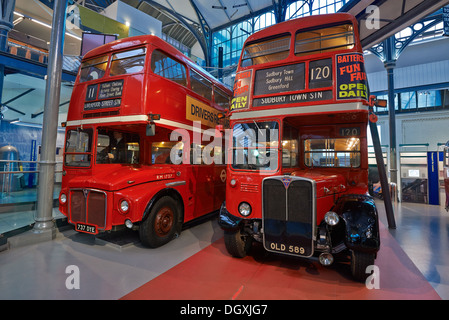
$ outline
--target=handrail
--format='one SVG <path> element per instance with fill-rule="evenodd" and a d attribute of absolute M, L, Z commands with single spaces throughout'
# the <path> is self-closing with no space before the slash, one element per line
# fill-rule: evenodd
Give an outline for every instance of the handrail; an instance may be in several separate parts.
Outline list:
<path fill-rule="evenodd" d="M 11 163 L 27 163 L 40 165 L 40 161 L 29 161 L 23 160 L 25 161 L 19 160 L 0 160 L 0 167 L 2 163 L 10 164 Z M 1 171 L 0 169 L 0 174 L 10 174 L 29 173 L 39 173 L 39 171 L 37 170 L 16 171 Z M 56 165 L 62 164 L 64 162 L 60 161 L 56 161 L 55 164 Z M 56 170 L 55 173 L 61 173 L 64 171 L 62 170 Z"/>

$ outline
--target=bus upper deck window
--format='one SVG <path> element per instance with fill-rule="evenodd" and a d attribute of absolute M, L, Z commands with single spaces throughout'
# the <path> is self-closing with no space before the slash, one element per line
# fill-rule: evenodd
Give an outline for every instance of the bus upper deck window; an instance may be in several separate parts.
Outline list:
<path fill-rule="evenodd" d="M 103 56 L 91 59 L 82 62 L 81 64 L 80 71 L 81 69 L 80 76 L 80 82 L 90 81 L 91 80 L 95 80 L 103 77 L 105 73 L 106 67 L 107 69 L 108 56 Z"/>
<path fill-rule="evenodd" d="M 346 24 L 335 26 L 305 31 L 300 31 L 296 34 L 295 43 L 295 56 L 301 56 L 320 53 L 353 48 L 355 43 L 353 28 L 352 24 Z"/>
<path fill-rule="evenodd" d="M 123 52 L 117 53 L 112 55 L 111 65 L 110 72 L 110 76 L 111 76 L 141 72 L 144 68 L 145 56 L 146 52 L 145 48 L 140 48 L 136 49 L 130 50 Z"/>
<path fill-rule="evenodd" d="M 191 89 L 203 97 L 209 100 L 212 100 L 212 85 L 210 81 L 209 81 L 198 73 L 192 70 L 191 70 L 190 74 L 191 78 Z"/>
<path fill-rule="evenodd" d="M 229 109 L 229 107 L 230 97 L 222 90 L 216 87 L 214 89 L 214 101 L 216 104 L 224 109 Z"/>
<path fill-rule="evenodd" d="M 154 73 L 160 76 L 175 82 L 184 86 L 186 86 L 187 82 L 186 77 L 186 69 L 184 65 L 168 56 L 164 53 L 158 50 L 154 50 L 151 55 L 151 68 Z"/>
<path fill-rule="evenodd" d="M 252 43 L 245 46 L 242 58 L 241 66 L 244 67 L 270 62 L 281 60 L 287 58 L 289 54 L 290 46 L 290 35 L 282 35 L 279 37 L 273 38 L 266 40 L 260 41 L 256 43 Z"/>

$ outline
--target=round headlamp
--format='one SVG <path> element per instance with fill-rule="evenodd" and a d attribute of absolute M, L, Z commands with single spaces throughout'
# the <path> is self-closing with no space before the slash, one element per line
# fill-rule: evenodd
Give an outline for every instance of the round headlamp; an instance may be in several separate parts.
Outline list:
<path fill-rule="evenodd" d="M 120 209 L 123 213 L 127 213 L 129 209 L 129 204 L 127 200 L 122 200 L 120 203 Z"/>
<path fill-rule="evenodd" d="M 337 213 L 333 212 L 334 211 L 330 211 L 325 214 L 324 219 L 327 224 L 331 226 L 333 226 L 337 225 L 340 219 Z"/>
<path fill-rule="evenodd" d="M 251 208 L 250 204 L 246 202 L 243 202 L 239 204 L 238 210 L 241 215 L 245 217 L 250 215 L 251 213 Z"/>
<path fill-rule="evenodd" d="M 61 204 L 65 204 L 67 202 L 67 198 L 66 194 L 62 193 L 60 196 L 60 202 Z"/>

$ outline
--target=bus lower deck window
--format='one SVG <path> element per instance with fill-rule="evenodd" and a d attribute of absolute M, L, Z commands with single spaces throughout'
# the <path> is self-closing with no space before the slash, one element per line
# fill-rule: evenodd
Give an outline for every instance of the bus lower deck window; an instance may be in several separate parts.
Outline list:
<path fill-rule="evenodd" d="M 306 139 L 304 142 L 305 165 L 309 167 L 360 167 L 361 158 L 360 149 L 360 139 L 352 137 L 353 138 L 322 139 Z"/>

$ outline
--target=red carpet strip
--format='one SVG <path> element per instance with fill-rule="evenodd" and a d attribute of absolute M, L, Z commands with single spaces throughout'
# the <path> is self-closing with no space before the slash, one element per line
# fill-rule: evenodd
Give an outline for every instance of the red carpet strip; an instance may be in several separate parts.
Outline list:
<path fill-rule="evenodd" d="M 267 253 L 259 243 L 253 249 L 249 256 L 241 259 L 231 257 L 227 252 L 222 238 L 186 260 L 121 298 L 125 300 L 140 300 L 144 299 L 159 300 L 301 300 L 311 299 L 316 300 L 434 300 L 440 298 L 432 287 L 390 234 L 385 226 L 381 225 L 381 248 L 375 262 L 379 272 L 378 288 L 368 289 L 365 284 L 356 282 L 352 279 L 348 264 L 335 264 L 329 268 L 321 266 L 317 260 L 309 260 Z"/>

